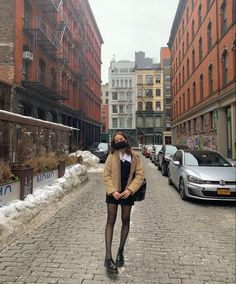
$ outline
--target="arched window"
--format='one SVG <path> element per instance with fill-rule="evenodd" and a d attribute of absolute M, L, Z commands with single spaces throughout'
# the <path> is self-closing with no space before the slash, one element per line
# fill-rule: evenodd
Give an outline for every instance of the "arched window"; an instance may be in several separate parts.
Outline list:
<path fill-rule="evenodd" d="M 200 76 L 200 83 L 199 81 L 200 86 L 199 84 L 200 90 L 200 101 L 203 101 L 204 97 L 204 78 L 202 73 Z"/>
<path fill-rule="evenodd" d="M 208 68 L 208 77 L 209 91 L 209 95 L 212 95 L 213 93 L 213 67 L 211 63 Z"/>
<path fill-rule="evenodd" d="M 227 28 L 227 16 L 226 5 L 227 7 L 226 2 L 226 0 L 224 0 L 221 6 L 221 33 L 222 35 L 226 32 Z"/>
<path fill-rule="evenodd" d="M 185 93 L 183 93 L 183 113 L 184 113 L 186 109 L 185 100 Z"/>
<path fill-rule="evenodd" d="M 189 19 L 189 8 L 187 8 L 186 15 L 186 25 Z"/>
<path fill-rule="evenodd" d="M 200 26 L 202 21 L 202 8 L 201 3 L 198 8 L 198 26 Z"/>
<path fill-rule="evenodd" d="M 190 90 L 188 87 L 187 92 L 187 108 L 190 109 Z"/>
<path fill-rule="evenodd" d="M 207 27 L 207 35 L 208 47 L 208 51 L 210 51 L 212 47 L 212 24 L 210 21 Z"/>
<path fill-rule="evenodd" d="M 54 68 L 52 68 L 51 71 L 51 86 L 53 90 L 56 90 L 57 83 L 56 72 Z"/>
<path fill-rule="evenodd" d="M 187 59 L 187 78 L 189 78 L 190 74 L 190 70 L 189 67 L 190 69 L 189 64 L 189 59 Z"/>
<path fill-rule="evenodd" d="M 197 83 L 193 82 L 193 105 L 196 105 L 196 84 Z"/>
<path fill-rule="evenodd" d="M 195 33 L 194 21 L 193 19 L 191 28 L 192 32 L 192 40 L 193 40 Z"/>
<path fill-rule="evenodd" d="M 142 111 L 143 109 L 143 103 L 142 102 L 138 102 L 138 111 Z"/>
<path fill-rule="evenodd" d="M 194 72 L 195 66 L 195 51 L 193 48 L 192 53 L 192 69 Z"/>
<path fill-rule="evenodd" d="M 199 62 L 203 61 L 202 60 L 202 37 L 200 37 L 199 42 Z"/>
<path fill-rule="evenodd" d="M 211 4 L 211 0 L 207 0 L 207 10 L 209 10 Z"/>
<path fill-rule="evenodd" d="M 225 51 L 222 54 L 222 71 L 223 83 L 224 85 L 227 84 L 228 80 L 228 55 L 227 50 L 223 50 Z"/>
<path fill-rule="evenodd" d="M 43 59 L 39 59 L 39 80 L 41 83 L 45 83 L 46 75 L 46 65 Z"/>
<path fill-rule="evenodd" d="M 145 84 L 153 84 L 153 76 L 151 75 L 146 75 L 145 78 Z"/>

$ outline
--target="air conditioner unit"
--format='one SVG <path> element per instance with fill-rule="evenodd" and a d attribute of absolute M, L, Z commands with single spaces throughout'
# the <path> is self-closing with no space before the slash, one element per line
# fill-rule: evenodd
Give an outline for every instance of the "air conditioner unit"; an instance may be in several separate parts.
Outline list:
<path fill-rule="evenodd" d="M 24 51 L 23 54 L 23 59 L 31 61 L 33 60 L 33 53 L 29 51 Z"/>

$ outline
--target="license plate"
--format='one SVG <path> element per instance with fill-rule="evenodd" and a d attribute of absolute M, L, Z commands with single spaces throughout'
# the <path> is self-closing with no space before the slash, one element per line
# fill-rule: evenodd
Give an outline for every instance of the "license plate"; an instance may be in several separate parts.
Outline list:
<path fill-rule="evenodd" d="M 217 194 L 220 195 L 230 195 L 230 189 L 226 188 L 218 188 L 217 190 Z"/>

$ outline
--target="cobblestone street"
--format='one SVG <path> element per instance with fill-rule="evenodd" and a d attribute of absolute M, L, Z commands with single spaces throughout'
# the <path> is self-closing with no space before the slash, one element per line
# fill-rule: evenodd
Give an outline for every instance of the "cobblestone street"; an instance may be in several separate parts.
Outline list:
<path fill-rule="evenodd" d="M 104 259 L 104 231 L 106 219 L 106 207 L 102 179 L 102 173 L 89 174 L 90 181 L 83 186 L 75 198 L 38 228 L 28 233 L 0 252 L 0 283 L 81 283 L 85 284 L 94 283 L 136 283 L 211 284 L 224 283 L 235 284 L 235 207 L 231 204 L 224 203 L 194 202 L 186 202 L 182 201 L 177 191 L 167 183 L 167 178 L 162 176 L 155 166 L 147 159 L 142 156 L 148 185 L 146 200 L 136 204 L 133 208 L 131 219 L 131 228 L 125 252 L 125 265 L 119 270 L 119 274 L 111 277 L 107 274 L 103 265 Z M 114 234 L 113 254 L 115 258 L 119 240 L 120 220 L 120 210 Z"/>

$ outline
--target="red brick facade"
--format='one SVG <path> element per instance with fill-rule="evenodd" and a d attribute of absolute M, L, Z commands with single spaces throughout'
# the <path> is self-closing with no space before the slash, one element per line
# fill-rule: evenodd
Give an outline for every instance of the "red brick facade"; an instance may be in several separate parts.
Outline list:
<path fill-rule="evenodd" d="M 236 70 L 235 66 L 236 46 L 236 0 L 210 0 L 206 1 L 194 0 L 180 0 L 179 4 L 173 24 L 169 41 L 169 47 L 171 51 L 172 81 L 172 91 L 173 137 L 174 143 L 186 143 L 195 148 L 210 148 L 220 150 L 225 156 L 236 158 L 235 128 L 235 96 Z M 224 134 L 222 138 L 221 126 Z M 228 145 L 225 138 L 228 137 Z M 229 115 L 227 119 L 227 115 L 227 111 Z"/>
<path fill-rule="evenodd" d="M 89 4 L 87 0 L 70 0 L 66 1 L 58 0 L 1 0 L 0 19 L 0 79 L 15 86 L 13 94 L 15 103 L 12 107 L 13 111 L 43 119 L 61 123 L 81 129 L 80 138 L 85 147 L 89 145 L 100 136 L 101 112 L 101 46 L 103 41 Z"/>

